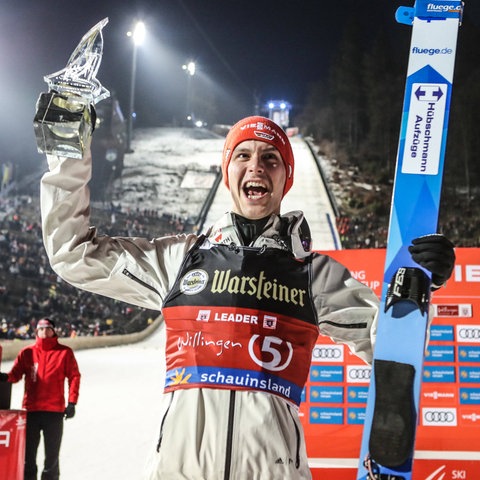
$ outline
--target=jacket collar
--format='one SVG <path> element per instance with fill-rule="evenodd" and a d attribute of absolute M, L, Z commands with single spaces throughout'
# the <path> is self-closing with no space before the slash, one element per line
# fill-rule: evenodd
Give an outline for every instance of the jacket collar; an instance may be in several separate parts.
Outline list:
<path fill-rule="evenodd" d="M 283 250 L 290 251 L 296 258 L 301 259 L 307 257 L 312 252 L 309 248 L 306 252 L 303 247 L 299 232 L 300 226 L 306 222 L 302 211 L 293 211 L 282 215 L 272 215 L 267 222 L 263 231 L 260 235 L 250 246 L 260 248 L 277 248 Z M 211 244 L 238 245 L 242 245 L 241 236 L 235 224 L 233 217 L 233 213 L 227 212 L 214 224 L 207 234 L 208 240 Z"/>
<path fill-rule="evenodd" d="M 58 342 L 58 338 L 59 337 L 56 336 L 52 337 L 43 338 L 37 337 L 36 340 L 36 345 L 42 350 L 51 350 L 55 348 L 57 346 Z"/>

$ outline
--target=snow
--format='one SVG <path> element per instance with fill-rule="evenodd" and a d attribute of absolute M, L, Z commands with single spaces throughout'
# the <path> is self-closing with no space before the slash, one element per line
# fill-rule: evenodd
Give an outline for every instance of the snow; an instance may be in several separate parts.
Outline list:
<path fill-rule="evenodd" d="M 158 330 L 143 342 L 134 345 L 77 351 L 75 353 L 82 376 L 79 400 L 74 418 L 65 421 L 63 438 L 60 456 L 61 478 L 68 480 L 80 480 L 101 478 L 103 480 L 132 480 L 141 479 L 148 457 L 155 449 L 160 426 L 160 401 L 165 373 L 163 358 L 164 332 L 163 328 Z M 11 409 L 20 409 L 23 392 L 23 382 L 13 385 Z M 43 460 L 43 444 L 41 441 L 36 462 L 40 471 Z M 13 362 L 2 362 L 2 371 L 9 371 Z"/>
<path fill-rule="evenodd" d="M 130 209 L 140 208 L 160 211 L 182 217 L 197 217 L 216 175 L 216 169 L 220 167 L 224 138 L 205 130 L 195 129 L 151 128 L 137 131 L 132 145 L 134 152 L 125 156 L 122 178 L 115 182 L 113 192 L 114 203 Z M 196 179 L 184 182 L 184 178 L 188 179 L 190 175 Z"/>

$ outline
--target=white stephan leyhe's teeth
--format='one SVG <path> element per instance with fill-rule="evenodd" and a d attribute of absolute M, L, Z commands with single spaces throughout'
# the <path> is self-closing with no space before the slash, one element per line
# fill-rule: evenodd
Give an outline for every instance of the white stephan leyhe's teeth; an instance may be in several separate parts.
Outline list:
<path fill-rule="evenodd" d="M 255 199 L 263 197 L 267 192 L 268 190 L 264 183 L 259 182 L 251 181 L 250 181 L 245 184 L 245 192 L 248 198 L 251 199 Z M 251 191 L 248 190 L 251 188 L 260 188 L 264 190 L 264 191 L 255 192 Z"/>

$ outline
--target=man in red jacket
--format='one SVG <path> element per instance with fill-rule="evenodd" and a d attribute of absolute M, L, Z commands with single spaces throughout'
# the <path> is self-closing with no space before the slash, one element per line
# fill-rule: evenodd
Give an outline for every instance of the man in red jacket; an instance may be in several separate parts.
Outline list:
<path fill-rule="evenodd" d="M 37 323 L 36 332 L 36 343 L 22 349 L 19 353 L 10 372 L 6 373 L 0 373 L 0 380 L 15 383 L 25 377 L 25 388 L 22 406 L 27 412 L 26 446 L 24 480 L 37 480 L 37 474 L 36 458 L 42 430 L 44 439 L 45 459 L 41 480 L 59 480 L 59 454 L 63 431 L 63 418 L 72 418 L 75 414 L 75 406 L 78 400 L 80 380 L 80 373 L 72 349 L 59 343 L 54 324 L 49 318 L 43 318 Z M 68 379 L 68 403 L 65 407 L 65 379 Z"/>

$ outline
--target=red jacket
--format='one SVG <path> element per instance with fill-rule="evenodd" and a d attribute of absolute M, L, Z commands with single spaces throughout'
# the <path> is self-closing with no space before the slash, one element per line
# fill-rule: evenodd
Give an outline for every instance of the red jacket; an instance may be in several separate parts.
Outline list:
<path fill-rule="evenodd" d="M 80 375 L 77 363 L 71 348 L 58 343 L 58 337 L 42 338 L 37 337 L 35 344 L 24 348 L 20 351 L 8 376 L 8 381 L 14 383 L 19 382 L 25 375 L 25 389 L 22 407 L 28 411 L 40 411 L 63 412 L 65 408 L 65 379 L 69 379 L 68 402 L 77 403 L 79 393 Z"/>

